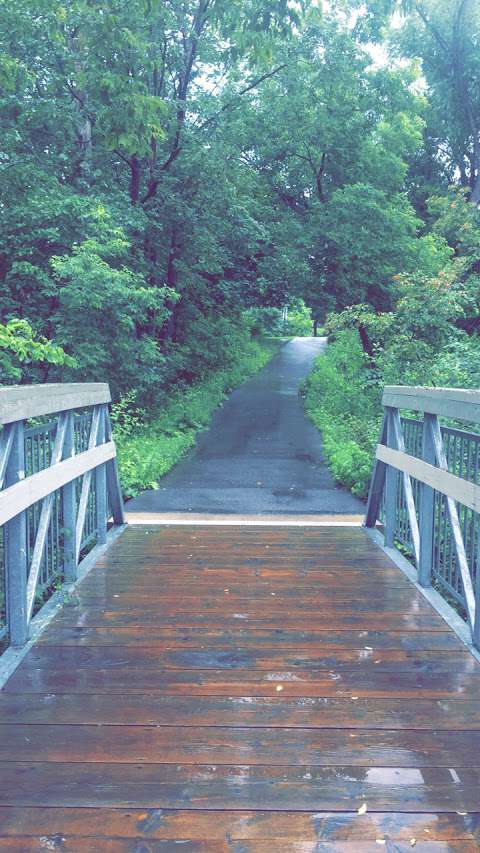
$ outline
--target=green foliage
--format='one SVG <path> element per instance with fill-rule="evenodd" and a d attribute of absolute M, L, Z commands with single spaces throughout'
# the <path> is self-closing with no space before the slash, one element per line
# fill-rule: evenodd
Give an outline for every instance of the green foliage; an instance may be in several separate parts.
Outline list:
<path fill-rule="evenodd" d="M 5 324 L 0 324 L 0 382 L 5 383 L 11 381 L 18 381 L 22 380 L 23 370 L 26 365 L 62 365 L 72 367 L 76 366 L 75 360 L 66 354 L 62 347 L 43 337 L 36 335 L 30 324 L 25 320 L 15 319 L 9 321 Z"/>
<path fill-rule="evenodd" d="M 291 337 L 296 336 L 312 336 L 312 318 L 311 311 L 305 304 L 302 299 L 296 299 L 291 305 L 283 308 L 260 308 L 250 309 L 245 316 L 253 335 L 265 334 L 270 335 Z"/>
<path fill-rule="evenodd" d="M 316 360 L 314 368 L 304 386 L 305 410 L 322 434 L 325 456 L 335 479 L 350 489 L 357 496 L 366 497 L 371 474 L 373 454 L 378 435 L 379 414 L 381 393 L 378 383 L 372 383 L 366 360 L 356 332 L 342 331 L 335 342 L 328 347 L 327 352 Z"/>
<path fill-rule="evenodd" d="M 123 447 L 123 479 L 129 492 L 154 481 L 184 450 L 226 388 L 237 382 L 253 351 L 247 334 L 306 335 L 331 315 L 326 329 L 338 338 L 308 384 L 312 416 L 324 431 L 326 450 L 337 477 L 363 495 L 381 382 L 479 383 L 478 336 L 480 329 L 480 195 L 479 0 L 397 0 L 340 0 L 322 5 L 314 0 L 135 0 L 99 5 L 86 0 L 4 0 L 0 25 L 0 361 L 5 381 L 108 380 L 116 402 L 116 432 Z"/>
<path fill-rule="evenodd" d="M 94 379 L 97 375 L 111 376 L 110 383 L 115 397 L 125 388 L 136 386 L 140 392 L 149 390 L 149 394 L 160 383 L 164 360 L 153 332 L 158 331 L 168 317 L 167 300 L 176 296 L 169 288 L 149 288 L 143 275 L 126 266 L 130 244 L 121 228 L 113 227 L 103 209 L 98 212 L 98 233 L 74 247 L 71 253 L 50 259 L 55 280 L 59 283 L 57 308 L 52 317 L 52 323 L 57 329 L 58 340 L 65 345 L 72 341 L 77 365 L 84 379 Z M 147 331 L 144 324 L 147 316 L 149 321 Z"/>
<path fill-rule="evenodd" d="M 207 426 L 214 410 L 230 391 L 264 366 L 279 348 L 280 341 L 276 339 L 257 339 L 251 342 L 244 338 L 242 351 L 230 366 L 216 370 L 202 380 L 187 387 L 183 386 L 173 388 L 164 398 L 155 417 L 147 423 L 142 423 L 142 411 L 137 408 L 135 398 L 131 395 L 113 407 L 114 436 L 117 443 L 121 483 L 125 496 L 130 497 L 147 488 L 156 488 L 159 478 L 168 471 L 195 442 L 196 433 Z"/>
<path fill-rule="evenodd" d="M 480 337 L 476 334 L 468 334 L 464 327 L 472 329 L 472 317 L 478 316 L 478 290 L 473 283 L 476 279 L 477 247 L 474 235 L 462 247 L 462 254 L 453 257 L 451 252 L 446 252 L 447 264 L 432 278 L 419 272 L 395 276 L 395 301 L 391 312 L 377 312 L 368 304 L 355 305 L 328 317 L 327 332 L 335 338 L 324 357 L 318 361 L 306 387 L 306 410 L 323 434 L 327 459 L 337 480 L 362 497 L 366 497 L 381 413 L 380 396 L 384 384 L 480 388 Z M 437 206 L 441 213 L 437 228 L 452 235 L 462 234 L 465 215 L 468 222 L 477 215 L 470 205 L 459 215 L 458 200 Z"/>

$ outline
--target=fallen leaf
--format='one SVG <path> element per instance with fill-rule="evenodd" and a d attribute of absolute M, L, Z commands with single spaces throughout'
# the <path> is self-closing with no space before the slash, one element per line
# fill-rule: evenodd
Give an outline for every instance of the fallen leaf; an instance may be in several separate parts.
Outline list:
<path fill-rule="evenodd" d="M 360 815 L 362 815 L 366 813 L 367 811 L 367 805 L 368 804 L 364 803 L 358 808 L 357 813 Z"/>

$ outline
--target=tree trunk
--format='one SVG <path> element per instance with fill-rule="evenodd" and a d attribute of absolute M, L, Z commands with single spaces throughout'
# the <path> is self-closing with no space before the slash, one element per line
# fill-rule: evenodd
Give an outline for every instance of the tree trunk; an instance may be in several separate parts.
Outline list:
<path fill-rule="evenodd" d="M 362 323 L 358 326 L 358 330 L 363 350 L 367 357 L 368 362 L 369 366 L 373 368 L 376 367 L 375 356 L 374 350 L 365 327 Z"/>
<path fill-rule="evenodd" d="M 477 205 L 480 205 L 480 131 L 475 134 L 474 141 L 472 164 L 472 189 L 470 198 L 471 202 Z"/>
<path fill-rule="evenodd" d="M 131 173 L 130 180 L 130 195 L 131 203 L 134 205 L 138 204 L 140 193 L 140 186 L 141 170 L 140 161 L 137 155 L 133 155 L 130 161 L 130 169 Z"/>
<path fill-rule="evenodd" d="M 77 135 L 79 150 L 79 157 L 75 171 L 76 175 L 88 180 L 91 170 L 92 148 L 92 126 L 90 118 L 83 114 L 79 119 L 77 126 Z"/>
<path fill-rule="evenodd" d="M 319 323 L 318 319 L 314 319 L 313 322 L 313 336 L 316 338 L 318 335 L 318 323 Z"/>
<path fill-rule="evenodd" d="M 177 239 L 177 231 L 175 226 L 172 229 L 169 254 L 167 263 L 166 278 L 166 283 L 171 290 L 176 290 L 177 282 L 177 274 L 176 263 L 178 246 Z M 170 341 L 175 342 L 176 338 L 176 316 L 175 309 L 176 303 L 167 301 L 166 306 L 170 313 L 160 332 L 160 339 L 163 341 Z"/>

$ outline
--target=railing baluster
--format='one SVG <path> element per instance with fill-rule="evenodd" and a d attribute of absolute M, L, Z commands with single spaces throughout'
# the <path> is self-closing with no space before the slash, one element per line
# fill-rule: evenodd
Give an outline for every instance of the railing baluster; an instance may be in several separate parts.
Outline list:
<path fill-rule="evenodd" d="M 116 460 L 110 460 L 106 465 L 107 488 L 109 501 L 114 523 L 120 525 L 125 524 L 125 515 L 121 489 Z M 108 407 L 106 407 L 106 441 L 112 441 L 112 427 Z"/>
<path fill-rule="evenodd" d="M 475 621 L 475 596 L 467 558 L 456 504 L 454 498 L 446 495 L 446 506 L 449 516 L 451 531 L 451 551 L 454 551 L 457 560 L 462 581 L 468 619 L 472 628 Z M 436 458 L 439 469 L 448 472 L 448 462 L 443 443 L 438 417 L 434 416 L 427 426 L 431 433 Z"/>
<path fill-rule="evenodd" d="M 97 544 L 104 545 L 107 540 L 107 492 L 106 469 L 106 463 L 97 467 L 95 471 L 95 496 L 96 494 L 95 509 L 96 517 L 95 521 L 97 540 Z M 106 433 L 106 406 L 101 406 L 100 418 L 97 436 L 97 444 L 104 444 Z"/>
<path fill-rule="evenodd" d="M 92 478 L 92 469 L 83 474 L 81 491 L 78 505 L 78 509 L 76 525 L 76 560 L 78 563 L 81 548 L 82 538 L 86 516 L 88 509 L 88 503 Z M 88 449 L 93 449 L 97 444 L 98 432 L 102 414 L 100 406 L 96 406 L 93 411 L 91 424 L 88 441 Z"/>
<path fill-rule="evenodd" d="M 64 571 L 65 581 L 70 583 L 75 581 L 77 573 L 76 552 L 76 518 L 77 514 L 76 499 L 76 485 L 75 481 L 71 481 L 62 488 L 62 505 L 63 525 Z M 69 412 L 67 422 L 64 446 L 64 451 L 63 458 L 68 459 L 75 455 L 74 424 L 74 417 L 72 412 Z"/>
<path fill-rule="evenodd" d="M 421 586 L 426 587 L 431 586 L 435 518 L 434 511 L 434 490 L 425 483 L 421 483 L 419 517 L 420 515 L 420 552 L 418 570 L 418 580 Z M 434 466 L 436 458 L 431 423 L 434 416 L 425 412 L 423 426 L 422 449 L 422 460 Z"/>
<path fill-rule="evenodd" d="M 385 545 L 393 548 L 395 539 L 396 525 L 397 471 L 389 465 L 387 468 L 385 482 Z M 387 417 L 387 434 L 386 447 L 396 448 L 395 438 L 394 417 L 394 409 L 389 407 L 386 411 Z"/>
<path fill-rule="evenodd" d="M 27 586 L 27 618 L 30 618 L 34 604 L 36 587 L 40 572 L 44 553 L 46 562 L 45 581 L 48 581 L 50 573 L 49 568 L 52 561 L 50 550 L 50 526 L 56 493 L 52 492 L 43 500 L 35 540 Z M 59 416 L 54 445 L 48 456 L 48 465 L 58 463 L 62 457 L 66 430 L 67 416 L 63 413 Z"/>
<path fill-rule="evenodd" d="M 475 589 L 475 617 L 472 632 L 472 639 L 475 647 L 480 650 L 480 533 L 478 539 L 477 563 L 477 567 Z"/>
<path fill-rule="evenodd" d="M 26 511 L 22 511 L 5 525 L 5 553 L 6 571 L 7 617 L 11 646 L 18 647 L 24 645 L 28 637 L 27 600 L 27 527 Z M 14 427 L 15 431 L 6 469 L 5 483 L 6 488 L 25 479 L 24 422 L 19 420 Z"/>
<path fill-rule="evenodd" d="M 366 514 L 365 519 L 365 526 L 368 528 L 374 528 L 379 516 L 386 475 L 387 466 L 382 462 L 375 460 L 373 473 L 368 497 Z M 384 411 L 378 444 L 386 443 L 387 437 L 387 413 Z"/>
<path fill-rule="evenodd" d="M 403 489 L 400 493 L 404 500 L 406 509 L 406 515 L 405 524 L 407 528 L 407 519 L 410 529 L 410 535 L 417 566 L 419 561 L 420 542 L 420 538 L 413 494 L 411 479 L 408 473 L 402 472 L 400 475 L 403 485 Z M 405 454 L 405 446 L 399 410 L 394 408 L 391 413 L 392 433 L 392 440 L 390 446 Z M 399 478 L 397 474 L 397 484 Z"/>

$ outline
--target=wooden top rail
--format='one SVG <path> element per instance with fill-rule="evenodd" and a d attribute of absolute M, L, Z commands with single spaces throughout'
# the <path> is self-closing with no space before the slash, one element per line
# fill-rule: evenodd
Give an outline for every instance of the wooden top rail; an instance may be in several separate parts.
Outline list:
<path fill-rule="evenodd" d="M 116 457 L 115 442 L 109 441 L 66 459 L 48 467 L 14 484 L 0 492 L 0 526 L 6 523 L 35 503 L 45 498 L 55 491 L 97 467 Z"/>
<path fill-rule="evenodd" d="M 60 412 L 109 403 L 111 399 L 108 383 L 59 383 L 57 384 L 31 385 L 19 385 L 0 388 L 0 425 L 5 425 L 10 423 Z"/>
<path fill-rule="evenodd" d="M 407 474 L 422 483 L 451 498 L 476 512 L 480 512 L 480 486 L 465 479 L 410 455 L 404 452 L 378 444 L 376 452 L 376 459 L 389 465 L 397 470 Z"/>
<path fill-rule="evenodd" d="M 387 407 L 412 410 L 459 420 L 469 421 L 473 423 L 480 423 L 480 390 L 449 388 L 436 388 L 417 386 L 385 386 L 382 400 L 383 406 Z"/>

